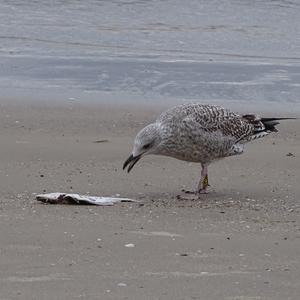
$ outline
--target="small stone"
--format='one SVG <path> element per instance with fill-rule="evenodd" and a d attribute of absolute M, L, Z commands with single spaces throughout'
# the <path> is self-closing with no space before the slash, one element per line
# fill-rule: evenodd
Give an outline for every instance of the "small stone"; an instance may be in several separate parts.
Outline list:
<path fill-rule="evenodd" d="M 290 157 L 294 157 L 296 156 L 292 153 L 290 152 L 286 154 L 286 156 Z"/>
<path fill-rule="evenodd" d="M 128 285 L 125 283 L 118 283 L 117 285 L 121 287 L 126 287 Z"/>
<path fill-rule="evenodd" d="M 110 141 L 107 139 L 100 139 L 102 140 L 97 140 L 92 143 L 105 143 Z"/>
<path fill-rule="evenodd" d="M 125 244 L 125 247 L 130 248 L 136 247 L 135 246 L 135 245 L 131 243 L 127 244 Z"/>

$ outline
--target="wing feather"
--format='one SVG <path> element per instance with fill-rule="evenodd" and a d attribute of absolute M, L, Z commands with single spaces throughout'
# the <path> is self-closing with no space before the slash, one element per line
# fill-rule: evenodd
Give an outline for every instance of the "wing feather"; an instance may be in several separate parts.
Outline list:
<path fill-rule="evenodd" d="M 235 141 L 235 143 L 239 142 L 250 137 L 253 133 L 253 126 L 245 119 L 241 116 L 228 110 L 218 106 L 204 105 L 196 104 L 191 111 L 182 112 L 182 123 L 192 129 L 201 130 L 207 133 L 214 135 L 217 133 L 222 135 L 225 139 L 228 138 Z"/>

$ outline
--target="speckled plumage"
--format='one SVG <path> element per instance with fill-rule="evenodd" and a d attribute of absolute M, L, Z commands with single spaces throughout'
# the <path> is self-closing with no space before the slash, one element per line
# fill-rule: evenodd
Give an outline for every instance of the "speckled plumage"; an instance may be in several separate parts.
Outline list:
<path fill-rule="evenodd" d="M 214 160 L 241 153 L 243 148 L 242 144 L 253 139 L 255 130 L 254 125 L 246 119 L 239 115 L 221 107 L 217 106 L 197 104 L 184 104 L 170 109 L 161 115 L 156 122 L 160 126 L 162 133 L 162 145 L 160 148 L 160 154 L 174 157 L 178 159 L 194 162 L 199 162 L 203 164 L 212 162 Z M 263 128 L 263 124 L 259 125 Z"/>
<path fill-rule="evenodd" d="M 123 167 L 124 169 L 128 166 L 128 173 L 142 156 L 149 154 L 155 154 L 173 157 L 185 161 L 201 163 L 202 167 L 201 178 L 198 188 L 198 192 L 206 191 L 208 184 L 208 173 L 207 168 L 210 163 L 216 160 L 230 156 L 243 153 L 245 143 L 277 131 L 276 126 L 282 118 L 260 118 L 259 116 L 251 114 L 245 115 L 240 115 L 218 106 L 200 104 L 195 102 L 194 104 L 185 104 L 174 107 L 161 114 L 156 121 L 142 129 L 136 136 L 133 149 L 132 154 L 125 162 Z"/>

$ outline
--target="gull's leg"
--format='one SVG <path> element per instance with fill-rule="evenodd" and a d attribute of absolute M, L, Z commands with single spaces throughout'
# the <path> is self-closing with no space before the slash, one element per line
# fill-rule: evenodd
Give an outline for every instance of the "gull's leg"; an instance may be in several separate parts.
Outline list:
<path fill-rule="evenodd" d="M 207 194 L 208 192 L 208 185 L 209 187 L 208 178 L 208 165 L 206 164 L 202 164 L 201 178 L 198 185 L 196 190 L 192 191 L 187 190 L 183 189 L 181 190 L 186 194 L 191 194 L 195 195 L 200 194 Z"/>
<path fill-rule="evenodd" d="M 208 185 L 209 187 L 208 178 L 208 165 L 204 164 L 202 164 L 201 178 L 198 185 L 197 192 L 201 194 L 201 193 L 204 194 L 208 193 Z"/>

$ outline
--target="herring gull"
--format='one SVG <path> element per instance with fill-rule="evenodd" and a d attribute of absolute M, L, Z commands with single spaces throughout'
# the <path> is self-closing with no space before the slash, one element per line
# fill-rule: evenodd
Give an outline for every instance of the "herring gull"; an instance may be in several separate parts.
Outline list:
<path fill-rule="evenodd" d="M 277 131 L 275 126 L 279 124 L 278 120 L 288 119 L 292 118 L 261 118 L 254 114 L 240 115 L 218 106 L 195 103 L 178 105 L 162 113 L 155 122 L 148 125 L 139 132 L 135 139 L 132 153 L 123 165 L 123 169 L 127 168 L 128 173 L 138 161 L 145 155 L 152 154 L 167 156 L 186 161 L 201 163 L 202 168 L 200 181 L 197 188 L 196 193 L 206 193 L 209 185 L 208 180 L 208 167 L 210 163 L 225 157 L 242 154 L 244 150 L 244 144 Z"/>

